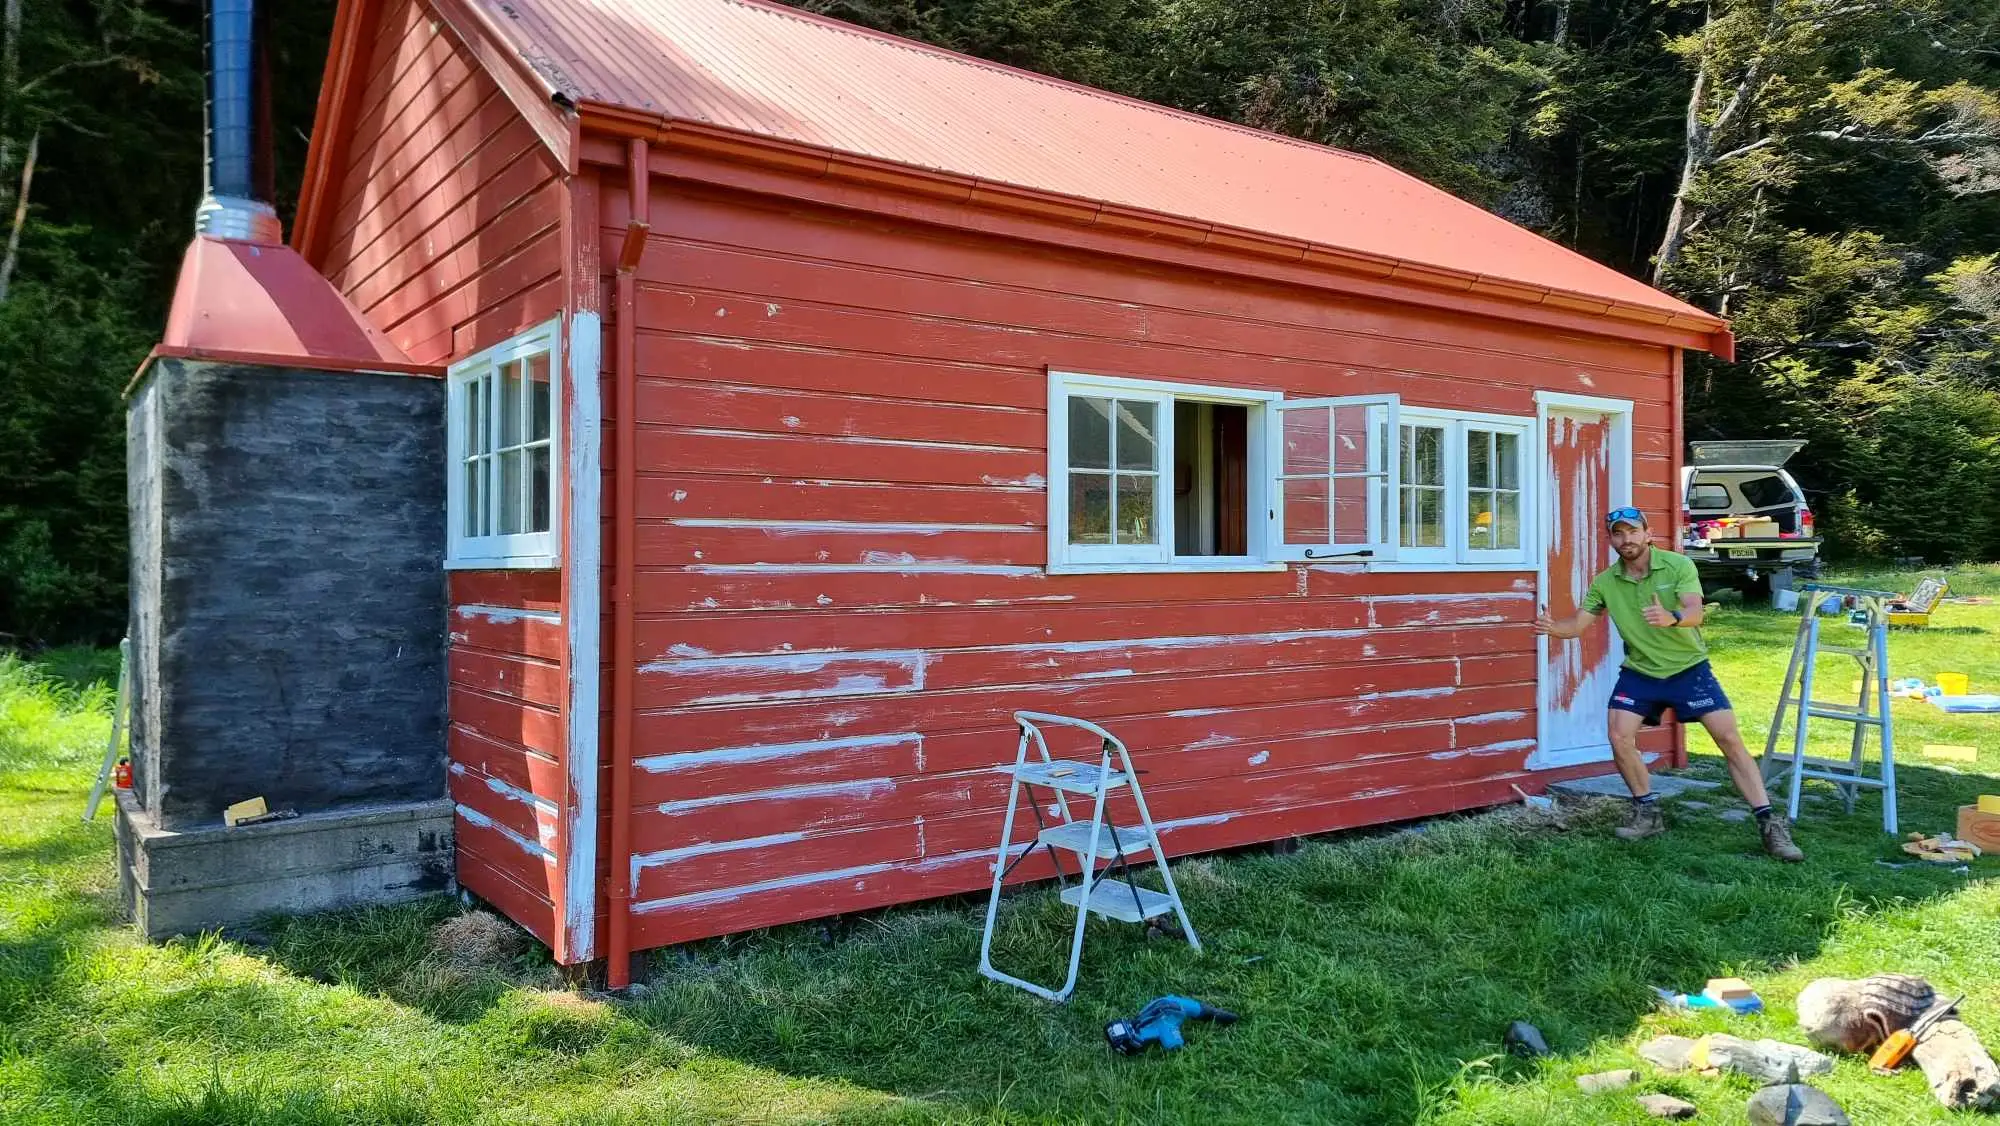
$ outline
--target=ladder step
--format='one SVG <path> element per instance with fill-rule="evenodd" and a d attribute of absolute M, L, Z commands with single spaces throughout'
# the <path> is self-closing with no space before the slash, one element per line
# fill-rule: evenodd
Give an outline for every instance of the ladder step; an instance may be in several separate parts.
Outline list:
<path fill-rule="evenodd" d="M 1031 762 L 1016 766 L 1011 764 L 997 768 L 1000 772 L 1007 773 L 1025 783 L 1085 795 L 1095 795 L 1101 789 L 1107 790 L 1124 785 L 1128 780 L 1126 775 L 1118 771 L 1105 772 L 1097 763 L 1058 760 L 1050 762 Z"/>
<path fill-rule="evenodd" d="M 1121 921 L 1135 923 L 1172 913 L 1175 901 L 1167 895 L 1120 880 L 1099 880 L 1091 886 L 1088 908 L 1093 913 Z M 1060 897 L 1063 902 L 1073 907 L 1079 905 L 1083 898 L 1083 884 L 1071 884 L 1063 890 Z M 1136 889 L 1139 904 L 1135 907 L 1133 894 Z"/>
<path fill-rule="evenodd" d="M 1115 828 L 1116 843 L 1128 858 L 1153 850 L 1153 842 L 1145 829 L 1140 827 L 1115 827 L 1107 824 L 1099 834 L 1097 855 L 1101 859 L 1114 855 L 1113 834 Z M 1085 854 L 1090 844 L 1092 821 L 1073 821 L 1045 829 L 1038 835 L 1038 842 L 1071 851 L 1080 856 Z"/>
<path fill-rule="evenodd" d="M 1855 786 L 1882 789 L 1887 788 L 1883 779 L 1867 777 L 1851 773 L 1807 769 L 1800 772 L 1801 777 L 1829 781 L 1845 786 Z"/>
<path fill-rule="evenodd" d="M 1821 644 L 1817 646 L 1817 651 L 1821 653 L 1832 653 L 1845 655 L 1865 661 L 1873 655 L 1866 648 Z"/>
<path fill-rule="evenodd" d="M 1811 717 L 1836 720 L 1879 727 L 1882 723 L 1881 716 L 1874 714 L 1863 714 L 1854 709 L 1834 707 L 1825 705 L 1814 705 L 1806 709 L 1806 714 Z"/>

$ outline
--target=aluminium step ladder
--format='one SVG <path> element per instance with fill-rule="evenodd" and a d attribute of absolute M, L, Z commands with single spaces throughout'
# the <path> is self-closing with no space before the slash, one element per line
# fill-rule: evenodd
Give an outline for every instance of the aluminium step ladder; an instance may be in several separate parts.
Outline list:
<path fill-rule="evenodd" d="M 987 977 L 1016 986 L 1051 1001 L 1064 1002 L 1076 986 L 1087 919 L 1092 914 L 1129 923 L 1150 924 L 1171 914 L 1178 920 L 1180 932 L 1197 952 L 1202 949 L 1174 884 L 1126 745 L 1104 728 L 1084 720 L 1020 710 L 1012 715 L 1021 733 L 1014 765 L 997 768 L 1013 777 L 980 951 L 979 971 Z M 1063 886 L 1061 901 L 1077 908 L 1066 979 L 1060 989 L 1051 989 L 1002 972 L 991 964 L 991 946 L 1004 878 L 1039 847 L 1047 849 Z M 1055 759 L 1040 727 L 1061 726 L 1084 730 L 1101 740 L 1098 763 Z M 1107 796 L 1118 788 L 1129 788 L 1141 822 L 1137 827 L 1118 827 L 1106 815 Z M 1015 818 L 1025 788 L 1038 832 L 1010 862 Z M 1164 882 L 1164 893 L 1135 883 L 1130 860 L 1151 852 Z M 1032 789 L 1052 790 L 1059 820 L 1047 821 Z M 1071 795 L 1091 801 L 1093 808 L 1088 821 L 1073 818 L 1068 800 Z M 1077 855 L 1080 879 L 1072 884 L 1061 854 Z M 1039 752 L 1039 759 L 1029 758 L 1031 740 Z M 1099 860 L 1111 861 L 1103 873 L 1096 870 Z"/>
<path fill-rule="evenodd" d="M 1788 818 L 1798 819 L 1803 781 L 1810 778 L 1833 782 L 1851 815 L 1859 789 L 1882 789 L 1884 832 L 1897 833 L 1893 716 L 1889 686 L 1887 651 L 1889 604 L 1901 596 L 1884 592 L 1808 582 L 1795 644 L 1760 761 L 1760 774 L 1767 785 L 1778 779 L 1789 779 Z M 1820 653 L 1844 654 L 1857 660 L 1863 674 L 1854 707 L 1818 701 L 1814 696 L 1815 661 Z M 1850 755 L 1846 761 L 1806 755 L 1808 723 L 1813 718 L 1853 724 Z M 1830 601 L 1845 610 L 1851 606 L 1866 623 L 1866 643 L 1857 647 L 1821 643 L 1821 610 Z M 1876 732 L 1880 756 L 1880 774 L 1869 776 L 1862 759 L 1866 731 L 1871 728 Z M 1790 754 L 1775 753 L 1788 708 L 1794 717 Z"/>

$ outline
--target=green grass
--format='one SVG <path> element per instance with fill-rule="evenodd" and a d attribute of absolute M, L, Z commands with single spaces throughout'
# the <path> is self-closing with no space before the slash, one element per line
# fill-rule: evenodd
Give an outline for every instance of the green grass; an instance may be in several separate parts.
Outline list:
<path fill-rule="evenodd" d="M 270 924 L 255 936 L 143 945 L 115 924 L 110 825 L 78 817 L 106 735 L 111 670 L 102 654 L 69 653 L 31 665 L 0 657 L 0 1121 L 12 1123 L 1048 1122 L 1613 1123 L 1646 1121 L 1626 1093 L 1586 1097 L 1572 1083 L 1581 1072 L 1638 1064 L 1634 1046 L 1656 1033 L 1720 1030 L 1797 1040 L 1789 1003 L 1812 977 L 1906 970 L 1968 995 L 1964 1015 L 2000 1048 L 2000 861 L 1982 861 L 1969 873 L 1876 864 L 1905 859 L 1882 833 L 1873 795 L 1850 817 L 1816 785 L 1798 833 L 1809 863 L 1784 867 L 1757 856 L 1752 829 L 1681 807 L 1668 836 L 1632 846 L 1608 839 L 1615 806 L 1581 813 L 1563 833 L 1509 815 L 1441 819 L 1418 833 L 1357 834 L 1176 865 L 1207 951 L 1142 938 L 1130 928 L 1094 923 L 1077 997 L 1058 1008 L 975 975 L 981 904 L 971 898 L 871 914 L 838 929 L 802 925 L 660 953 L 649 993 L 612 1004 L 567 993 L 537 947 L 468 967 L 432 946 L 432 931 L 461 910 L 454 900 Z M 2000 776 L 2000 718 L 1948 717 L 1920 703 L 1898 703 L 1905 828 L 1950 829 L 1955 808 Z M 1798 618 L 1727 604 L 1711 625 L 1718 665 L 1758 746 Z M 1980 687 L 2000 684 L 2000 606 L 1946 605 L 1929 633 L 1899 632 L 1891 643 L 1894 675 L 1966 671 Z M 1167 991 L 1190 993 L 1244 1013 L 1235 1028 L 1192 1027 L 1186 1051 L 1115 1059 L 1102 1043 L 1102 1024 Z M 1945 1122 L 1916 1072 L 1879 1080 L 1848 1059 L 1823 1083 L 1860 1123 Z M 1054 977 L 1066 918 L 1046 891 L 1006 904 L 1002 960 Z M 1689 987 L 1734 972 L 1760 987 L 1771 1012 L 1748 1020 L 1657 1012 L 1648 985 Z M 1699 1103 L 1704 1121 L 1739 1121 L 1751 1086 L 1739 1080 L 1649 1076 L 1638 1090 L 1668 1090 Z M 1537 1063 L 1500 1056 L 1499 1034 L 1516 1017 L 1537 1023 L 1560 1054 Z M 1977 770 L 1926 763 L 1915 751 L 1924 741 L 1981 745 Z M 1955 594 L 2000 595 L 2000 568 L 1954 572 Z M 1693 736 L 1697 773 L 1721 774 L 1704 736 Z M 1829 683 L 1844 691 L 1852 673 L 1829 659 Z"/>

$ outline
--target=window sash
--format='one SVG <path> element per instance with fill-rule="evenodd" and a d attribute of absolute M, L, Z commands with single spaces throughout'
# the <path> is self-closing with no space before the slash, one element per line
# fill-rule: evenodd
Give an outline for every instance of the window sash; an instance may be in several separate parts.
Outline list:
<path fill-rule="evenodd" d="M 1403 412 L 1405 436 L 1422 427 L 1441 431 L 1443 446 L 1443 544 L 1414 547 L 1405 542 L 1397 556 L 1400 562 L 1468 566 L 1526 566 L 1533 546 L 1535 492 L 1531 475 L 1533 419 L 1446 411 L 1416 410 Z M 1481 546 L 1472 533 L 1475 494 L 1512 498 L 1518 545 L 1499 549 Z M 1488 458 L 1486 485 L 1476 485 L 1467 443 L 1476 435 L 1486 435 L 1489 453 L 1496 455 L 1503 435 L 1513 437 L 1514 455 L 1507 460 L 1513 484 L 1504 487 L 1500 461 L 1495 455 Z M 1398 460 L 1408 466 L 1413 456 L 1406 443 L 1399 443 Z M 1496 501 L 1492 526 L 1497 528 L 1501 510 Z M 1398 497 L 1409 498 L 1413 490 L 1407 486 Z"/>
<path fill-rule="evenodd" d="M 1296 561 L 1386 561 L 1398 558 L 1401 464 L 1390 452 L 1389 436 L 1400 432 L 1398 395 L 1290 399 L 1273 404 L 1267 468 L 1273 501 L 1268 511 L 1270 525 L 1267 535 L 1273 558 Z M 1357 433 L 1364 444 L 1357 454 L 1351 439 Z M 1359 516 L 1359 536 L 1346 534 Z"/>

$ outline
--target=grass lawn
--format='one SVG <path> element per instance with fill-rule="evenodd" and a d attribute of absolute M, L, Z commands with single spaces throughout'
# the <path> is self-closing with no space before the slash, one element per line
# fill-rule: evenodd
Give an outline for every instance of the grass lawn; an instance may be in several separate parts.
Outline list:
<path fill-rule="evenodd" d="M 566 992 L 538 948 L 433 940 L 461 910 L 456 900 L 274 924 L 257 936 L 142 945 L 114 922 L 111 825 L 79 821 L 107 729 L 110 668 L 103 654 L 63 653 L 34 666 L 0 657 L 0 1123 L 1048 1122 L 1645 1123 L 1629 1092 L 1585 1097 L 1574 1075 L 1639 1064 L 1634 1046 L 1658 1032 L 1728 1031 L 1798 1040 L 1789 1005 L 1807 980 L 1899 969 L 1968 995 L 1963 1015 L 2000 1050 L 2000 859 L 1981 860 L 1970 872 L 1875 863 L 1905 859 L 1881 832 L 1877 796 L 1849 816 L 1816 786 L 1797 834 L 1811 860 L 1787 867 L 1760 857 L 1751 826 L 1719 821 L 1729 790 L 1708 810 L 1675 808 L 1667 836 L 1630 846 L 1609 839 L 1615 805 L 1578 813 L 1564 833 L 1510 815 L 1441 819 L 1418 833 L 1359 834 L 1176 864 L 1207 951 L 1142 938 L 1134 928 L 1094 923 L 1076 998 L 1056 1008 L 975 974 L 982 903 L 965 900 L 871 914 L 840 929 L 803 925 L 661 953 L 649 992 L 612 1004 Z M 2000 718 L 1949 717 L 1919 702 L 1897 703 L 1904 828 L 1938 831 L 1981 789 L 2000 792 Z M 1709 630 L 1722 676 L 1760 746 L 1797 618 L 1726 605 Z M 1892 637 L 1893 675 L 1969 672 L 1977 690 L 2000 686 L 2000 605 L 1946 605 L 1930 631 Z M 1105 1048 L 1101 1026 L 1166 991 L 1191 994 L 1243 1013 L 1235 1028 L 1192 1027 L 1185 1051 L 1125 1060 Z M 1862 1124 L 1947 1121 L 1914 1069 L 1880 1080 L 1851 1058 L 1821 1084 Z M 1001 957 L 1055 977 L 1066 919 L 1048 891 L 1010 900 Z M 1688 988 L 1736 973 L 1761 989 L 1769 1014 L 1742 1019 L 1657 1012 L 1648 985 Z M 1701 1105 L 1701 1121 L 1743 1122 L 1748 1081 L 1648 1075 L 1634 1091 L 1669 1090 Z M 1500 1055 L 1500 1033 L 1517 1017 L 1539 1025 L 1558 1055 L 1527 1062 Z M 1980 762 L 1947 769 L 1916 753 L 1924 742 L 1980 745 Z M 2000 567 L 1954 572 L 1954 594 L 2000 596 Z M 1852 661 L 1828 658 L 1825 697 L 1847 689 Z M 1696 772 L 1723 776 L 1705 736 L 1692 736 Z"/>

